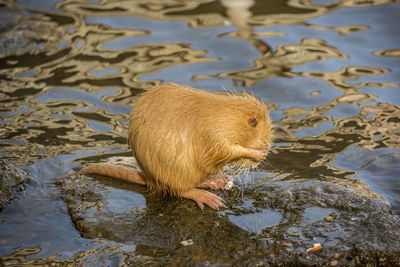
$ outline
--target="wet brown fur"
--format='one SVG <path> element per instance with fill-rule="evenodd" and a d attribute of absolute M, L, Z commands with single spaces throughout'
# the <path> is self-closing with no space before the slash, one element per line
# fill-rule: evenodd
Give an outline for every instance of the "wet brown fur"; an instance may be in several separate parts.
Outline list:
<path fill-rule="evenodd" d="M 265 105 L 250 94 L 235 94 L 219 95 L 176 84 L 168 83 L 153 88 L 143 93 L 132 112 L 130 121 L 128 141 L 132 148 L 134 155 L 143 174 L 149 191 L 156 194 L 180 197 L 182 193 L 196 187 L 210 175 L 215 174 L 222 170 L 224 164 L 237 161 L 242 164 L 257 165 L 258 163 L 244 156 L 243 149 L 250 148 L 260 150 L 268 149 L 271 143 L 271 122 Z"/>

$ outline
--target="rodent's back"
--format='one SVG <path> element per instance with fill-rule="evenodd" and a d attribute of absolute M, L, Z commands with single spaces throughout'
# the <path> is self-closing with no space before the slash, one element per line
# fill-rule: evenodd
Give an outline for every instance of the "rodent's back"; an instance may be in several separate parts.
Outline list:
<path fill-rule="evenodd" d="M 183 192 L 199 184 L 209 174 L 216 173 L 222 164 L 229 160 L 229 149 L 232 144 L 238 144 L 257 149 L 265 148 L 270 142 L 270 132 L 271 126 L 265 106 L 251 95 L 240 96 L 236 95 L 217 95 L 188 87 L 170 83 L 155 87 L 145 92 L 139 99 L 132 112 L 129 129 L 129 142 L 136 158 L 147 179 L 148 187 L 151 192 L 168 194 L 178 196 Z"/>

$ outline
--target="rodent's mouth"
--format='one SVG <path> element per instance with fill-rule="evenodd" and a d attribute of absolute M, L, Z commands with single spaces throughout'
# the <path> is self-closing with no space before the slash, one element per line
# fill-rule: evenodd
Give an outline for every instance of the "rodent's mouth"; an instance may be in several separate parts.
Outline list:
<path fill-rule="evenodd" d="M 268 143 L 266 144 L 264 144 L 257 147 L 251 147 L 251 149 L 261 150 L 263 151 L 267 151 L 269 153 L 272 147 L 272 144 Z"/>

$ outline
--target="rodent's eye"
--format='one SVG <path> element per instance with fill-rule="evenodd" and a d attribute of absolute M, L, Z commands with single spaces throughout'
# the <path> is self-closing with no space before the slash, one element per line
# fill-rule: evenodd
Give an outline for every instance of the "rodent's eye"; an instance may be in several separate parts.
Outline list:
<path fill-rule="evenodd" d="M 253 126 L 251 127 L 256 127 L 258 123 L 257 119 L 255 118 L 250 118 L 248 121 L 249 125 Z"/>

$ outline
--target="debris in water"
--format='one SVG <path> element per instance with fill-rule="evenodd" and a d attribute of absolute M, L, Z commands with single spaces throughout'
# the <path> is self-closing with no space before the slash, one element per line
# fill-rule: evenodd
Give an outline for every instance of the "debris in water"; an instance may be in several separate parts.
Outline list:
<path fill-rule="evenodd" d="M 307 252 L 313 252 L 318 250 L 321 249 L 322 245 L 319 243 L 315 243 L 312 248 L 307 249 Z"/>
<path fill-rule="evenodd" d="M 183 246 L 189 246 L 194 244 L 193 240 L 191 239 L 187 239 L 189 240 L 183 240 L 180 244 Z"/>

